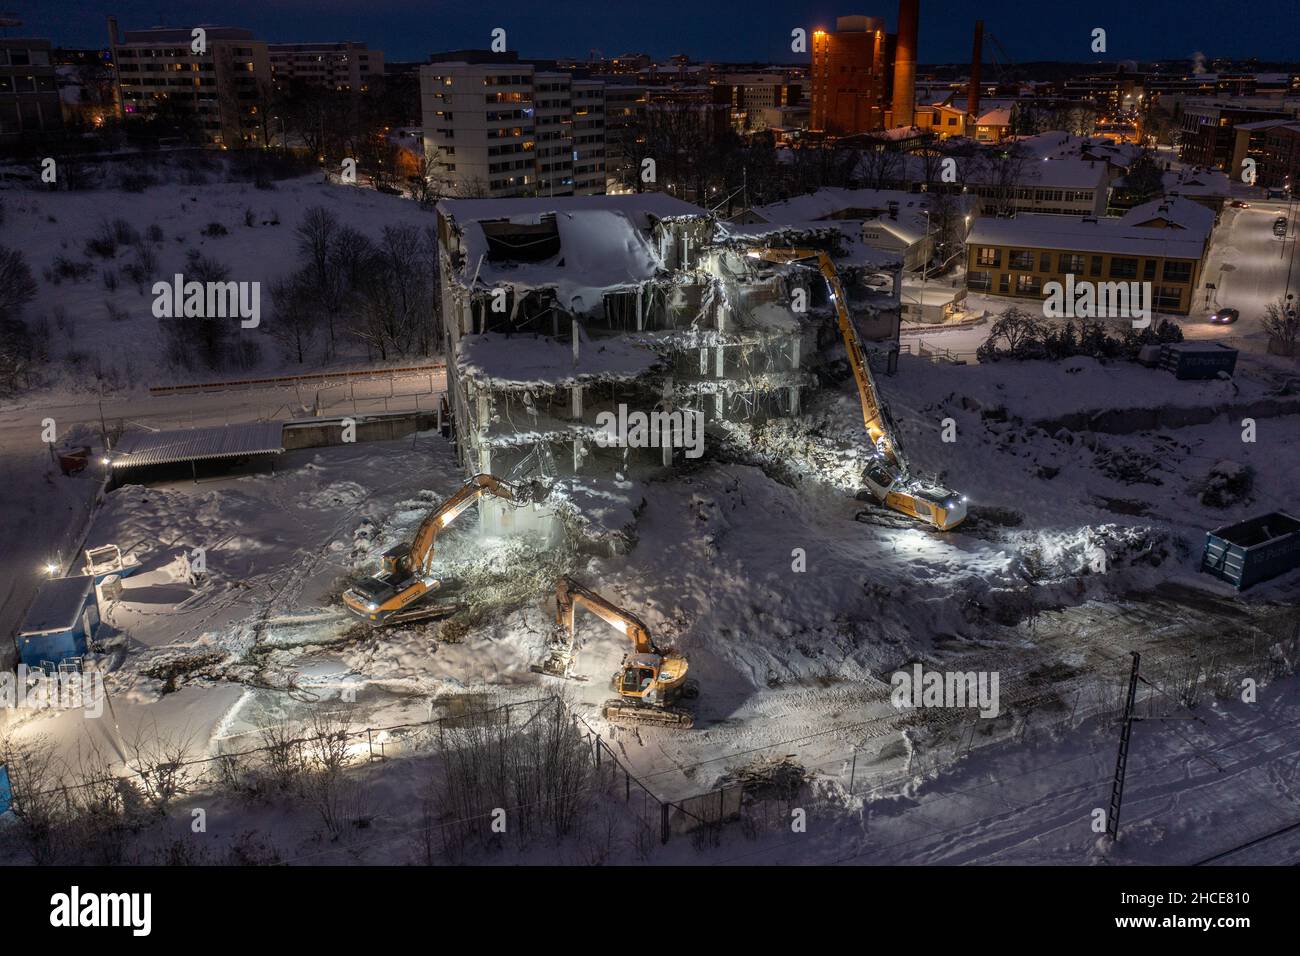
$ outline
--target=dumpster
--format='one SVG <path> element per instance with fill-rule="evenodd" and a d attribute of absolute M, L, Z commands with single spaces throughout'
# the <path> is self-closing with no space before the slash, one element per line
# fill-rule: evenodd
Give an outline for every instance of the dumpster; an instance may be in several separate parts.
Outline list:
<path fill-rule="evenodd" d="M 1272 512 L 1236 524 L 1222 527 L 1207 533 L 1201 570 L 1227 581 L 1240 590 L 1300 567 L 1300 520 L 1284 512 Z"/>

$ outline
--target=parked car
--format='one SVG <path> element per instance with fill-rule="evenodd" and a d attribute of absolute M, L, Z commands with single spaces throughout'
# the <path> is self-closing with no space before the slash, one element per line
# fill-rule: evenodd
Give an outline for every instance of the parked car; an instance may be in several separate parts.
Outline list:
<path fill-rule="evenodd" d="M 1246 209 L 1251 208 L 1251 204 L 1247 202 L 1239 200 L 1233 200 L 1230 204 L 1233 208 Z"/>
<path fill-rule="evenodd" d="M 1224 308 L 1220 309 L 1210 316 L 1209 321 L 1215 324 L 1231 324 L 1236 322 L 1239 317 L 1239 310 L 1232 308 Z"/>

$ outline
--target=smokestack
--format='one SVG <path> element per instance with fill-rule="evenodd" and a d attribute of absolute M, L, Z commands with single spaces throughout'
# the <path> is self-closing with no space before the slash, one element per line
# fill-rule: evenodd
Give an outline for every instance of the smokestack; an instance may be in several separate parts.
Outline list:
<path fill-rule="evenodd" d="M 915 114 L 915 73 L 916 67 L 919 0 L 900 0 L 898 29 L 895 52 L 893 91 L 893 122 L 895 126 L 914 126 Z"/>
<path fill-rule="evenodd" d="M 970 77 L 968 92 L 968 104 L 967 111 L 970 116 L 977 117 L 980 103 L 982 55 L 983 31 L 983 20 L 977 20 L 975 24 Z"/>

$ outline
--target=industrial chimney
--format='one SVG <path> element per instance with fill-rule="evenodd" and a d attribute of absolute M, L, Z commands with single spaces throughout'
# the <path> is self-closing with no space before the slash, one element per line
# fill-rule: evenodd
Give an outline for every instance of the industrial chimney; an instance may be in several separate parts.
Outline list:
<path fill-rule="evenodd" d="M 895 52 L 893 88 L 893 125 L 898 126 L 914 126 L 915 114 L 915 76 L 917 57 L 918 12 L 919 0 L 900 0 L 898 29 Z"/>
<path fill-rule="evenodd" d="M 983 34 L 983 20 L 977 20 L 975 25 L 970 76 L 968 91 L 968 102 L 967 113 L 973 117 L 978 117 L 980 99 Z"/>

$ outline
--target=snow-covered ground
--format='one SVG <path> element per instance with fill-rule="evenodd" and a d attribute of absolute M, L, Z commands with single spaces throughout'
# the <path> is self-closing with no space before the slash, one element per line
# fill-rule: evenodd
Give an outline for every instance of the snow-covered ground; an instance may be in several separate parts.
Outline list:
<path fill-rule="evenodd" d="M 1267 396 L 1275 387 L 1267 376 L 1208 383 L 1177 382 L 1166 372 L 1092 360 L 954 367 L 904 357 L 899 374 L 881 381 L 915 466 L 938 473 L 972 501 L 972 518 L 954 532 L 939 536 L 861 501 L 823 476 L 854 473 L 861 417 L 848 383 L 814 402 L 801 429 L 778 424 L 757 434 L 756 452 L 714 459 L 665 481 L 621 483 L 616 521 L 635 515 L 635 546 L 627 556 L 590 556 L 551 542 L 479 539 L 470 513 L 438 540 L 449 600 L 473 593 L 483 606 L 444 622 L 369 632 L 343 617 L 336 597 L 347 577 L 366 571 L 462 480 L 449 445 L 438 436 L 291 452 L 275 474 L 111 492 L 88 543 L 116 542 L 146 563 L 108 614 L 106 666 L 115 722 L 85 720 L 75 713 L 22 717 L 19 735 L 54 734 L 67 749 L 94 737 L 106 749 L 141 726 L 184 728 L 195 754 L 211 754 L 265 726 L 356 695 L 347 712 L 354 727 L 380 727 L 429 715 L 431 702 L 570 693 L 574 705 L 660 797 L 678 798 L 705 791 L 756 758 L 788 755 L 835 785 L 876 792 L 861 858 L 875 861 L 992 859 L 1093 862 L 1101 854 L 1079 813 L 1102 800 L 1113 730 L 1097 707 L 1125 676 L 1128 650 L 1140 650 L 1150 674 L 1172 673 L 1198 651 L 1236 674 L 1264 666 L 1248 635 L 1265 632 L 1294 600 L 1294 574 L 1256 588 L 1243 598 L 1197 571 L 1204 530 L 1289 503 L 1300 461 L 1296 416 L 1260 419 L 1258 442 L 1242 443 L 1240 422 L 1227 419 L 1151 433 L 1044 432 L 1035 422 L 1117 406 L 1193 408 Z M 557 573 L 567 573 L 642 617 L 660 644 L 684 651 L 701 688 L 692 731 L 614 728 L 599 716 L 627 638 L 580 614 L 577 682 L 558 682 L 529 670 L 543 659 L 553 613 L 548 587 Z M 927 736 L 889 703 L 889 673 L 918 659 L 932 666 L 1001 673 L 1005 718 L 964 738 L 964 761 L 940 774 L 963 747 L 964 723 Z M 1236 800 L 1236 789 L 1192 773 L 1177 814 L 1161 813 L 1159 774 L 1133 814 L 1135 860 L 1183 860 L 1192 852 L 1189 835 Z M 861 827 L 855 801 L 830 795 L 822 806 L 837 835 L 801 844 L 805 858 L 838 859 Z M 1218 709 L 1224 747 L 1284 728 L 1287 709 Z M 1250 493 L 1203 504 L 1212 472 L 1237 474 L 1243 465 L 1254 470 Z M 209 576 L 197 589 L 184 582 L 180 554 L 205 547 Z M 1151 769 L 1199 759 L 1164 732 Z M 1266 831 L 1286 800 L 1233 819 L 1240 830 Z M 1000 794 L 1023 774 L 1042 782 L 1012 798 Z M 965 843 L 939 839 L 934 824 L 971 836 Z M 760 849 L 728 837 L 731 851 Z M 1018 721 L 1028 712 L 1031 747 Z M 950 417 L 957 440 L 942 441 Z"/>

